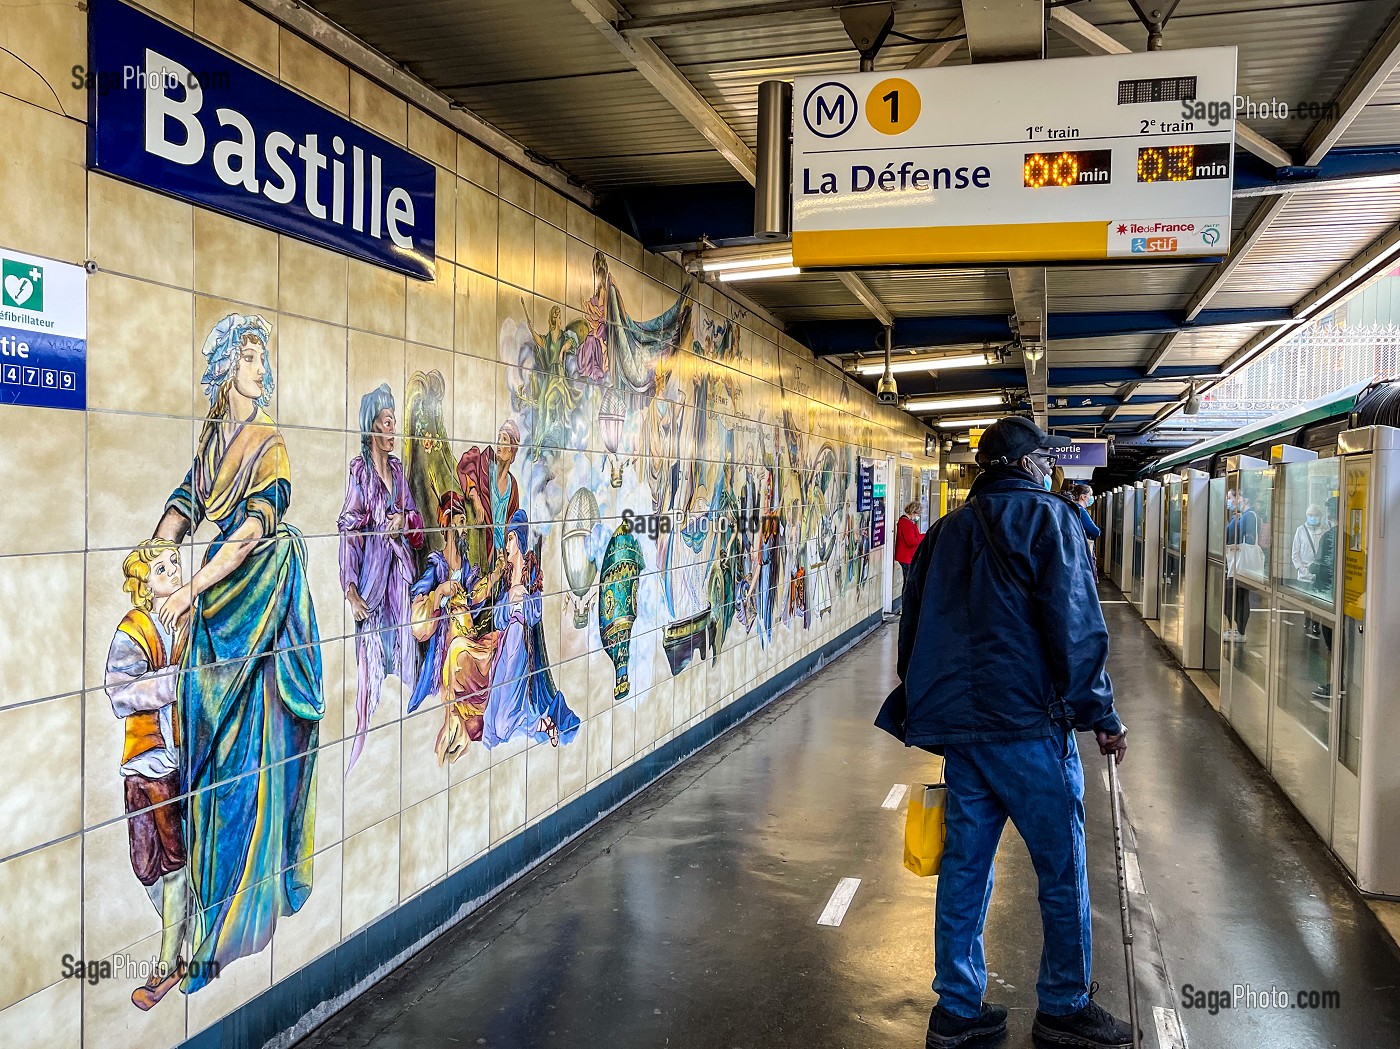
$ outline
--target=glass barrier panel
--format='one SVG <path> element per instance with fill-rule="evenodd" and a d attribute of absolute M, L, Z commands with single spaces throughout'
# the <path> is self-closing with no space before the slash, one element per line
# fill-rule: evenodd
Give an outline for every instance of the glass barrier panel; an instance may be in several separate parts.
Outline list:
<path fill-rule="evenodd" d="M 1165 525 L 1166 535 L 1165 542 L 1168 550 L 1181 551 L 1183 500 L 1183 484 L 1178 481 L 1167 485 L 1164 493 L 1166 504 L 1166 514 Z"/>
<path fill-rule="evenodd" d="M 1350 617 L 1343 617 L 1340 686 L 1337 703 L 1339 724 L 1337 763 L 1335 767 L 1335 796 L 1332 819 L 1331 842 L 1333 848 L 1351 872 L 1356 873 L 1359 853 L 1359 810 L 1360 806 L 1359 765 L 1361 737 L 1361 716 L 1365 694 L 1362 667 L 1363 644 L 1362 623 Z"/>
<path fill-rule="evenodd" d="M 1208 483 L 1208 552 L 1211 557 L 1224 559 L 1224 551 L 1226 508 L 1226 489 L 1227 479 L 1223 476 L 1210 479 Z"/>
<path fill-rule="evenodd" d="M 1261 760 L 1267 764 L 1269 705 L 1268 700 L 1270 595 L 1236 579 L 1228 589 L 1226 613 L 1228 624 L 1221 656 L 1229 666 L 1229 719 L 1239 735 Z"/>
<path fill-rule="evenodd" d="M 1225 574 L 1223 566 L 1219 562 L 1208 561 L 1206 568 L 1205 626 L 1203 656 L 1204 669 L 1218 686 L 1221 681 L 1221 642 L 1222 620 L 1225 586 Z"/>
<path fill-rule="evenodd" d="M 1279 488 L 1275 491 L 1275 503 L 1280 519 L 1279 542 L 1288 544 L 1287 558 L 1281 548 L 1272 565 L 1281 590 L 1312 600 L 1328 608 L 1333 606 L 1335 568 L 1337 560 L 1337 521 L 1341 479 L 1341 460 L 1330 458 L 1284 465 L 1278 469 Z"/>
<path fill-rule="evenodd" d="M 1276 780 L 1309 821 L 1326 837 L 1328 832 L 1331 804 L 1331 724 L 1334 702 L 1330 687 L 1334 633 L 1331 623 L 1320 623 L 1309 609 L 1283 604 L 1279 610 L 1275 648 L 1278 673 L 1270 755 L 1271 770 Z"/>
<path fill-rule="evenodd" d="M 1182 560 L 1180 554 L 1170 550 L 1163 552 L 1162 575 L 1159 606 L 1159 617 L 1163 640 L 1179 649 L 1182 645 L 1181 584 L 1180 574 Z"/>
<path fill-rule="evenodd" d="M 1235 572 L 1241 578 L 1267 586 L 1270 581 L 1270 564 L 1273 554 L 1272 543 L 1274 468 L 1240 471 L 1237 491 L 1231 497 L 1232 506 L 1227 506 L 1226 557 L 1235 561 Z"/>

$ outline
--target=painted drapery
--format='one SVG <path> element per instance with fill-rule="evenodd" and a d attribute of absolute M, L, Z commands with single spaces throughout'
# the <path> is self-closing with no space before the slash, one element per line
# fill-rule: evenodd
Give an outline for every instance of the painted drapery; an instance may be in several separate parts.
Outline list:
<path fill-rule="evenodd" d="M 192 967 L 183 989 L 197 991 L 223 964 L 260 951 L 270 942 L 278 917 L 298 912 L 311 892 L 318 728 L 323 712 L 320 640 L 305 567 L 306 547 L 300 532 L 282 520 L 292 498 L 290 467 L 283 438 L 262 408 L 229 435 L 229 424 L 206 424 L 189 474 L 166 503 L 196 527 L 206 519 L 219 530 L 205 560 L 214 557 L 231 534 L 252 516 L 261 520 L 263 535 L 237 569 L 200 596 L 191 614 L 180 690 L 189 867 L 195 898 Z"/>

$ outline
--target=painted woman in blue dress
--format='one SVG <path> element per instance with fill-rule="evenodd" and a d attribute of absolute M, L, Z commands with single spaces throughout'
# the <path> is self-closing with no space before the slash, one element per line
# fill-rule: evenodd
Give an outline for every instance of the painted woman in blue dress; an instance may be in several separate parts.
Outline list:
<path fill-rule="evenodd" d="M 299 911 L 311 892 L 318 729 L 324 711 L 319 638 L 306 571 L 306 546 L 300 532 L 285 521 L 292 491 L 289 461 L 282 436 L 265 409 L 274 391 L 267 346 L 272 326 L 262 317 L 230 314 L 214 328 L 201 351 L 208 362 L 202 383 L 211 404 L 188 475 L 168 500 L 155 537 L 180 542 L 205 521 L 217 529 L 201 568 L 157 610 L 167 629 L 187 618 L 189 631 L 178 696 L 189 879 L 193 891 L 194 948 L 183 990 L 196 991 L 229 962 L 260 952 L 270 942 L 278 918 Z"/>
<path fill-rule="evenodd" d="M 505 535 L 507 586 L 494 610 L 497 646 L 491 673 L 490 695 L 484 712 L 483 741 L 490 748 L 525 733 L 535 740 L 557 746 L 571 741 L 577 734 L 581 722 L 552 682 L 541 624 L 543 606 L 541 573 L 536 553 L 530 548 L 528 518 L 523 510 L 517 510 L 510 518 Z"/>

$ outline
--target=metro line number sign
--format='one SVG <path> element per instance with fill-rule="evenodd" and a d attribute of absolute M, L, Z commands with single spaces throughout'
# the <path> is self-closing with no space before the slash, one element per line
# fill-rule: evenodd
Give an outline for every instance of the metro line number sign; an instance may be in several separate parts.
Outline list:
<path fill-rule="evenodd" d="M 1013 263 L 1088 260 L 1151 255 L 1156 259 L 1223 255 L 1229 250 L 1234 122 L 1211 124 L 1182 116 L 1182 101 L 1234 98 L 1238 53 L 1229 47 L 848 75 L 794 81 L 793 263 L 808 268 L 862 265 Z"/>

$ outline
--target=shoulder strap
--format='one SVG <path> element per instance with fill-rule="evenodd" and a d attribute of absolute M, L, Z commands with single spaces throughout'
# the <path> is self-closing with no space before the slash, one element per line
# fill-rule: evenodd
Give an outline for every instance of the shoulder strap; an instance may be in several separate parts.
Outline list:
<path fill-rule="evenodd" d="M 977 497 L 973 497 L 968 501 L 989 548 L 1002 570 L 1028 599 L 1031 595 L 1030 589 L 1009 563 L 987 520 Z"/>

